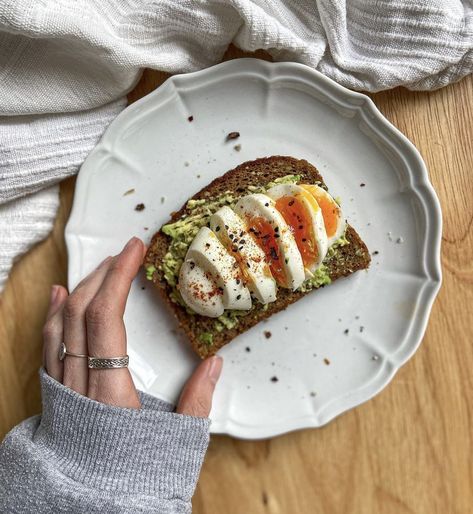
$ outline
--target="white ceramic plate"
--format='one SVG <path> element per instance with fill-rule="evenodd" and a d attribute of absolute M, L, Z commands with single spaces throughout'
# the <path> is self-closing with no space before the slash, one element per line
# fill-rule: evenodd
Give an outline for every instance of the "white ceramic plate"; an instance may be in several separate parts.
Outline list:
<path fill-rule="evenodd" d="M 383 117 L 368 97 L 348 90 L 306 66 L 293 63 L 269 63 L 249 58 L 227 62 L 202 71 L 170 78 L 160 88 L 121 112 L 82 166 L 77 183 L 73 209 L 66 231 L 69 260 L 69 285 L 72 289 L 104 256 L 117 252 L 133 234 L 146 240 L 190 197 L 217 176 L 246 160 L 278 154 L 307 159 L 319 168 L 332 194 L 340 196 L 345 214 L 374 254 L 370 270 L 359 272 L 312 294 L 244 334 L 220 351 L 225 360 L 224 372 L 215 395 L 212 413 L 212 431 L 244 438 L 263 438 L 306 427 L 317 427 L 377 394 L 392 378 L 398 368 L 415 352 L 425 331 L 429 313 L 441 281 L 440 257 L 441 211 L 423 162 L 413 145 Z M 139 388 L 173 403 L 186 379 L 198 361 L 176 330 L 176 323 L 149 283 L 141 276 L 133 285 L 125 316 L 132 371 Z M 230 131 L 240 131 L 239 141 L 224 142 Z M 133 208 L 141 202 L 147 207 L 139 213 Z M 234 149 L 235 143 L 241 144 L 241 152 Z M 273 334 L 266 340 L 264 330 Z"/>

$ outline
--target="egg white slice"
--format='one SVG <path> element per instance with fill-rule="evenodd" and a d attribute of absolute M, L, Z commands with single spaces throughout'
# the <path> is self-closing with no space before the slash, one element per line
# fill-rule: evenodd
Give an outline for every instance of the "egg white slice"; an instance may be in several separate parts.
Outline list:
<path fill-rule="evenodd" d="M 328 241 L 321 209 L 313 196 L 307 191 L 298 185 L 292 184 L 281 184 L 271 188 L 267 191 L 267 195 L 276 201 L 276 209 L 277 207 L 277 201 L 285 197 L 292 198 L 301 202 L 309 218 L 307 221 L 299 220 L 295 217 L 286 220 L 296 238 L 297 245 L 315 245 L 315 259 L 309 262 L 305 262 L 305 266 L 306 278 L 310 278 L 323 261 L 328 251 Z M 304 223 L 310 223 L 313 241 L 298 238 L 297 234 L 300 227 L 304 226 Z M 303 252 L 300 246 L 299 251 Z"/>
<path fill-rule="evenodd" d="M 258 194 L 251 194 L 241 198 L 237 203 L 234 210 L 236 214 L 244 218 L 248 226 L 248 230 L 252 231 L 252 220 L 261 218 L 269 223 L 277 236 L 275 240 L 280 256 L 281 262 L 279 263 L 285 275 L 285 283 L 279 283 L 280 286 L 295 290 L 301 285 L 305 278 L 303 262 L 295 240 L 290 229 L 282 216 L 275 207 L 275 203 L 269 196 L 257 193 Z M 261 247 L 261 241 L 253 231 L 253 236 Z"/>
<path fill-rule="evenodd" d="M 240 266 L 241 272 L 251 292 L 261 303 L 265 304 L 276 301 L 276 283 L 265 260 L 265 254 L 247 230 L 247 227 L 243 220 L 228 206 L 224 206 L 211 216 L 210 221 L 210 227 L 220 241 L 236 259 Z"/>
<path fill-rule="evenodd" d="M 202 227 L 195 237 L 188 250 L 185 261 L 193 260 L 200 267 L 211 275 L 222 292 L 223 304 L 225 309 L 240 310 L 249 310 L 252 305 L 250 293 L 249 289 L 244 286 L 238 264 L 234 257 L 230 255 L 211 230 L 207 227 Z"/>
<path fill-rule="evenodd" d="M 179 276 L 178 289 L 182 298 L 188 307 L 198 314 L 205 316 L 214 318 L 223 314 L 224 310 L 223 299 L 216 282 L 213 278 L 192 260 L 186 260 L 181 267 Z"/>
<path fill-rule="evenodd" d="M 305 184 L 300 186 L 311 194 L 315 198 L 321 209 L 328 240 L 329 247 L 335 242 L 344 234 L 346 227 L 346 223 L 340 206 L 330 194 L 323 188 L 317 185 L 307 185 Z"/>

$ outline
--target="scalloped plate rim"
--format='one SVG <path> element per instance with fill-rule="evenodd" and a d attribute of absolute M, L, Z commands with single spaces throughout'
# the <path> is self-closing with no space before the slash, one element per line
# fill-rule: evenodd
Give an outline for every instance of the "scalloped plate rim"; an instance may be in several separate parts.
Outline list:
<path fill-rule="evenodd" d="M 420 201 L 425 213 L 425 243 L 423 248 L 424 268 L 428 276 L 418 294 L 426 296 L 415 321 L 409 320 L 411 329 L 402 345 L 397 348 L 392 357 L 401 352 L 401 358 L 388 360 L 377 375 L 352 392 L 337 397 L 320 409 L 319 415 L 311 414 L 268 425 L 246 425 L 227 417 L 225 422 L 212 425 L 212 433 L 224 433 L 244 439 L 258 439 L 276 436 L 290 431 L 323 426 L 339 415 L 371 399 L 386 387 L 400 368 L 411 358 L 420 345 L 427 326 L 432 307 L 441 285 L 442 277 L 440 258 L 442 223 L 440 204 L 428 176 L 427 168 L 418 150 L 401 132 L 384 117 L 370 98 L 362 93 L 352 91 L 306 65 L 290 62 L 269 62 L 251 58 L 243 58 L 224 62 L 203 70 L 171 76 L 159 87 L 123 110 L 110 124 L 97 145 L 90 153 L 82 165 L 84 172 L 78 175 L 73 206 L 65 234 L 67 248 L 70 264 L 76 249 L 81 256 L 82 248 L 76 229 L 80 227 L 78 191 L 89 188 L 87 167 L 101 148 L 106 148 L 120 132 L 122 122 L 161 96 L 166 102 L 166 88 L 180 89 L 180 84 L 186 85 L 209 76 L 212 83 L 229 77 L 253 74 L 268 83 L 286 78 L 301 82 L 326 96 L 336 103 L 359 113 L 375 132 L 402 158 L 410 158 L 412 162 L 407 161 L 404 166 L 408 172 L 410 187 Z M 76 283 L 80 265 L 68 267 L 68 283 Z M 350 396 L 354 393 L 360 397 L 350 402 Z M 191 89 L 205 87 L 205 84 L 197 84 Z M 330 410 L 332 404 L 343 404 L 337 408 Z M 348 99 L 348 106 L 339 99 Z M 320 420 L 320 414 L 329 411 Z M 283 75 L 289 70 L 292 76 Z M 378 384 L 373 388 L 373 381 Z"/>

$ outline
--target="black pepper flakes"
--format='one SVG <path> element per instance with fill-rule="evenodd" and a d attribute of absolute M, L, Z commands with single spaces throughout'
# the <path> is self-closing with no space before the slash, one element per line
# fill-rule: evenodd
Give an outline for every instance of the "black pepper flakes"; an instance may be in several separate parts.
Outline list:
<path fill-rule="evenodd" d="M 145 207 L 144 203 L 140 203 L 135 206 L 135 211 L 138 211 L 139 212 L 144 210 L 145 208 Z"/>
<path fill-rule="evenodd" d="M 292 201 L 289 201 L 288 205 L 290 206 L 294 205 L 295 201 L 294 200 L 290 200 Z"/>
<path fill-rule="evenodd" d="M 347 335 L 348 335 L 349 331 L 348 327 L 347 329 L 344 330 L 344 334 Z"/>
<path fill-rule="evenodd" d="M 373 252 L 372 255 L 378 255 L 379 254 L 379 250 L 378 252 L 377 250 Z"/>
<path fill-rule="evenodd" d="M 360 183 L 360 187 L 365 187 L 365 183 Z"/>
<path fill-rule="evenodd" d="M 189 122 L 192 122 L 194 118 L 192 115 L 187 118 Z"/>
<path fill-rule="evenodd" d="M 325 364 L 328 365 L 330 365 L 330 360 L 327 358 L 325 358 L 323 359 Z"/>
<path fill-rule="evenodd" d="M 215 231 L 218 232 L 220 231 L 220 226 L 216 226 Z"/>
<path fill-rule="evenodd" d="M 278 377 L 276 376 L 274 376 L 270 378 L 271 382 L 275 383 L 279 381 Z"/>
<path fill-rule="evenodd" d="M 269 331 L 264 331 L 264 335 L 266 339 L 268 339 L 272 337 L 272 333 Z"/>
<path fill-rule="evenodd" d="M 241 294 L 239 294 L 238 296 L 237 294 L 236 300 L 240 300 L 241 298 Z"/>
<path fill-rule="evenodd" d="M 229 133 L 226 138 L 227 141 L 236 139 L 240 137 L 240 133 L 235 131 Z"/>
<path fill-rule="evenodd" d="M 251 348 L 250 347 L 246 347 L 245 350 L 247 352 L 251 352 Z"/>

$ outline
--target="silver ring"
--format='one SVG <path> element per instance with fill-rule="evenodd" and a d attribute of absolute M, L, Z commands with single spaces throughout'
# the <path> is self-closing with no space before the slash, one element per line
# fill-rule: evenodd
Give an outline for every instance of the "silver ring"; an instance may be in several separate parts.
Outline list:
<path fill-rule="evenodd" d="M 124 368 L 128 367 L 129 361 L 129 355 L 124 355 L 126 356 L 108 358 L 88 357 L 88 369 L 113 369 Z"/>
<path fill-rule="evenodd" d="M 66 355 L 74 357 L 83 358 L 88 358 L 88 356 L 83 354 L 78 354 L 71 352 L 68 351 L 64 342 L 62 342 L 59 349 L 59 354 L 58 356 L 60 361 L 63 361 Z"/>

